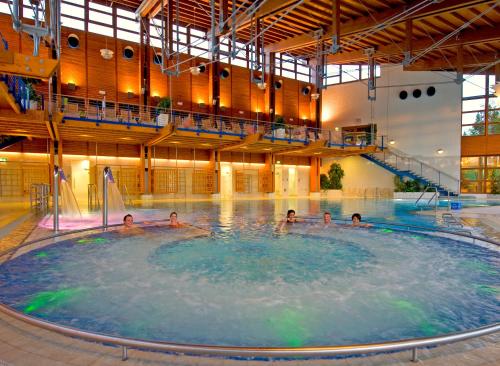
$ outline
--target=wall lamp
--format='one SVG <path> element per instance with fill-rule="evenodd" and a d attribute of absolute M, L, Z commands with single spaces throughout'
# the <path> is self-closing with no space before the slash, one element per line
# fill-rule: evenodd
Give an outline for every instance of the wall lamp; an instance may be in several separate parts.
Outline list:
<path fill-rule="evenodd" d="M 130 99 L 134 98 L 134 96 L 135 96 L 133 92 L 129 91 L 128 93 L 127 91 L 127 98 Z"/>
<path fill-rule="evenodd" d="M 442 155 L 444 152 L 444 150 L 440 148 L 441 149 L 436 150 L 436 153 L 440 155 Z"/>
<path fill-rule="evenodd" d="M 393 141 L 392 138 L 389 142 L 390 145 L 394 145 L 396 143 L 394 139 Z"/>
<path fill-rule="evenodd" d="M 68 90 L 74 91 L 75 89 L 76 91 L 76 84 L 72 82 L 68 82 L 67 85 Z"/>
<path fill-rule="evenodd" d="M 204 108 L 205 107 L 205 103 L 204 102 L 200 102 L 199 105 L 200 108 Z"/>

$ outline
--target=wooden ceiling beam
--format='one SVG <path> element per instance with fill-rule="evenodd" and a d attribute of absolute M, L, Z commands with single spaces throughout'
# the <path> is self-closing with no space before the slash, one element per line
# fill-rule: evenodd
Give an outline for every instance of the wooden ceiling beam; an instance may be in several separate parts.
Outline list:
<path fill-rule="evenodd" d="M 341 25 L 341 36 L 349 35 L 365 31 L 403 12 L 410 7 L 420 3 L 420 0 L 413 0 L 407 5 L 372 14 L 370 16 L 362 17 L 348 21 Z M 470 7 L 491 2 L 491 0 L 477 0 L 473 1 L 455 0 L 450 0 L 437 3 L 433 3 L 422 9 L 417 11 L 410 16 L 399 18 L 399 22 L 404 22 L 407 18 L 420 19 L 442 13 Z M 280 52 L 305 46 L 306 45 L 317 42 L 317 38 L 314 31 L 291 38 L 266 46 L 266 52 Z M 331 25 L 329 26 L 324 34 L 324 38 L 330 38 L 333 34 Z"/>
<path fill-rule="evenodd" d="M 442 58 L 438 59 L 426 60 L 425 61 L 419 60 L 403 69 L 406 71 L 422 71 L 445 70 L 452 70 L 456 68 L 459 72 L 463 73 L 465 69 L 485 65 L 494 62 L 497 58 L 496 53 L 483 53 L 476 55 L 466 55 L 458 48 L 456 57 L 450 57 L 446 60 Z M 455 68 L 450 67 L 450 64 L 455 66 Z"/>
<path fill-rule="evenodd" d="M 268 0 L 264 2 L 254 14 L 253 16 L 257 18 L 266 18 L 281 12 L 285 10 L 291 6 L 299 2 L 301 0 Z M 237 32 L 243 29 L 250 27 L 251 23 L 251 19 L 247 19 L 248 17 L 246 13 L 236 16 L 234 20 L 230 17 L 228 21 L 228 26 L 223 32 L 219 32 L 217 35 L 222 35 L 230 31 L 235 25 L 237 28 Z"/>
<path fill-rule="evenodd" d="M 464 30 L 458 38 L 452 38 L 442 44 L 439 48 L 457 48 L 460 44 L 467 45 L 476 43 L 491 42 L 500 40 L 500 28 L 482 27 L 475 30 Z M 333 55 L 328 55 L 327 62 L 338 64 L 362 61 L 367 59 L 364 50 L 358 50 L 351 52 L 346 52 Z M 401 50 L 405 47 L 405 43 L 400 43 L 396 44 L 391 44 L 383 46 L 379 46 L 376 53 L 385 57 L 390 56 L 394 56 L 402 54 Z M 435 42 L 428 38 L 413 39 L 412 49 L 414 54 L 417 54 L 427 48 L 432 46 Z"/>

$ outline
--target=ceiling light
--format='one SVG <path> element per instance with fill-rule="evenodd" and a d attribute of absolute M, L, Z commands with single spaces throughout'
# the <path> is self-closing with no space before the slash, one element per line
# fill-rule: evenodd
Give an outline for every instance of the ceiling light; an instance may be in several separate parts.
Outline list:
<path fill-rule="evenodd" d="M 314 100 L 318 100 L 320 96 L 320 94 L 318 93 L 312 93 L 311 95 L 311 99 Z"/>
<path fill-rule="evenodd" d="M 389 142 L 390 145 L 394 145 L 396 143 L 394 139 L 393 141 L 392 138 Z"/>
<path fill-rule="evenodd" d="M 435 152 L 440 155 L 444 153 L 444 150 L 440 148 L 441 149 L 439 149 Z"/>
<path fill-rule="evenodd" d="M 267 86 L 267 83 L 263 82 L 259 83 L 258 82 L 257 87 L 261 90 L 265 90 Z"/>

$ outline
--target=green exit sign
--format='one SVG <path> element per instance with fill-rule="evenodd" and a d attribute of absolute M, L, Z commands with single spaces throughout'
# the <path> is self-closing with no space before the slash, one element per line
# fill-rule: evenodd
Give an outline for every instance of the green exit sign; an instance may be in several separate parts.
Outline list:
<path fill-rule="evenodd" d="M 6 162 L 9 160 L 5 157 L 0 157 L 0 162 Z"/>

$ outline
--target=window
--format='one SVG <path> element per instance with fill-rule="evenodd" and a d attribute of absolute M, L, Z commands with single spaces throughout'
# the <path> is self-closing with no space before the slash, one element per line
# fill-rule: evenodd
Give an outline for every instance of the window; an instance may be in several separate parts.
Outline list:
<path fill-rule="evenodd" d="M 464 75 L 464 81 L 462 85 L 462 136 L 478 136 L 487 134 L 490 135 L 500 134 L 500 107 L 497 103 L 497 99 L 494 94 L 495 75 Z"/>
<path fill-rule="evenodd" d="M 461 157 L 461 193 L 500 193 L 500 156 L 478 156 L 474 157 Z"/>
<path fill-rule="evenodd" d="M 369 77 L 369 69 L 368 65 L 327 65 L 326 70 L 326 85 L 331 85 L 362 80 L 367 80 Z M 380 77 L 381 73 L 380 65 L 375 65 L 375 77 Z"/>

